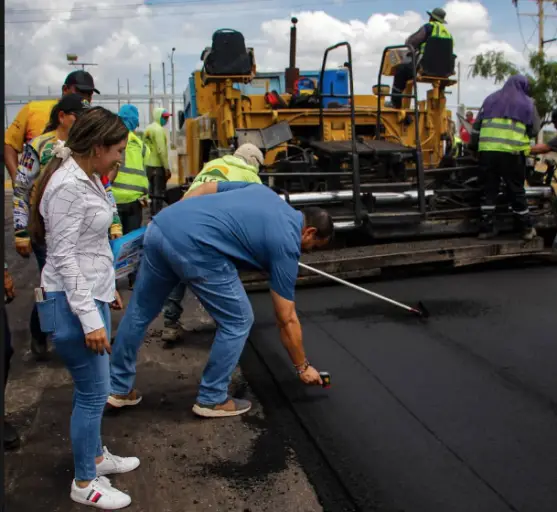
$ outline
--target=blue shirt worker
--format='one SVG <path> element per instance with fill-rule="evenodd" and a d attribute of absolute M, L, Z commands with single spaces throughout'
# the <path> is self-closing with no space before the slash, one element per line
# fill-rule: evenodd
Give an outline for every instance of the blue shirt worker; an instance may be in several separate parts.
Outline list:
<path fill-rule="evenodd" d="M 185 282 L 216 322 L 217 329 L 207 365 L 204 370 L 193 412 L 202 417 L 236 416 L 251 409 L 251 402 L 230 397 L 227 389 L 254 321 L 252 307 L 239 276 L 238 268 L 263 270 L 268 273 L 272 299 L 283 342 L 302 382 L 309 385 L 322 385 L 321 375 L 307 361 L 302 341 L 302 332 L 295 308 L 295 287 L 301 253 L 325 246 L 333 236 L 333 221 L 325 210 L 314 207 L 301 211 L 296 210 L 265 185 L 241 182 L 209 182 L 186 194 L 183 200 L 168 207 L 154 217 L 144 236 L 144 253 L 132 296 L 112 347 L 111 366 L 111 393 L 107 404 L 117 408 L 136 405 L 141 401 L 141 395 L 134 387 L 137 354 L 149 325 L 159 314 L 168 295 L 179 282 Z"/>

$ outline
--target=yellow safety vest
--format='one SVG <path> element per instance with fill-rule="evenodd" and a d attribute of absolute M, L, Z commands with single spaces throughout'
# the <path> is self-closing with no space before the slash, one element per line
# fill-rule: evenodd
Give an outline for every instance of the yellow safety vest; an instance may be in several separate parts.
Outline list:
<path fill-rule="evenodd" d="M 523 153 L 527 155 L 530 153 L 530 139 L 527 134 L 527 129 L 525 124 L 511 119 L 501 118 L 494 118 L 490 119 L 483 119 L 481 126 L 479 138 L 479 151 L 489 151 L 509 153 Z"/>
<path fill-rule="evenodd" d="M 128 141 L 124 155 L 123 161 L 120 167 L 116 178 L 112 185 L 112 190 L 117 204 L 126 204 L 137 200 L 147 194 L 149 184 L 145 169 L 145 158 L 147 149 L 145 144 L 132 132 L 129 132 Z"/>
<path fill-rule="evenodd" d="M 435 21 L 427 23 L 433 27 L 432 33 L 430 37 L 440 38 L 445 39 L 453 39 L 453 37 L 447 28 L 445 24 Z M 419 53 L 423 55 L 427 41 L 420 45 L 419 49 Z"/>
<path fill-rule="evenodd" d="M 224 157 L 210 161 L 204 167 L 198 174 L 189 188 L 189 191 L 193 190 L 202 184 L 208 182 L 214 182 L 235 181 L 262 184 L 261 180 L 258 175 L 258 169 L 245 163 L 242 159 L 229 155 L 224 156 Z"/>

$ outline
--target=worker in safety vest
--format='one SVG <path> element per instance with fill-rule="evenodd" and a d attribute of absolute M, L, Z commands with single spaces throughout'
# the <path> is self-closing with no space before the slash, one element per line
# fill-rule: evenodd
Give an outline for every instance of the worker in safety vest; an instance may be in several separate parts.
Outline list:
<path fill-rule="evenodd" d="M 166 184 L 171 177 L 171 173 L 169 163 L 169 155 L 168 136 L 165 128 L 171 115 L 165 108 L 155 108 L 153 111 L 153 117 L 154 121 L 146 128 L 144 138 L 145 142 L 150 150 L 150 154 L 146 161 L 147 165 L 146 171 L 149 183 L 149 194 L 151 198 L 151 215 L 153 216 L 159 212 L 163 207 L 163 200 L 166 190 Z"/>
<path fill-rule="evenodd" d="M 148 147 L 134 132 L 139 127 L 139 113 L 137 107 L 133 105 L 127 104 L 121 107 L 119 115 L 129 131 L 128 140 L 123 160 L 112 183 L 112 190 L 117 206 L 119 216 L 121 220 L 124 235 L 141 227 L 143 218 L 143 207 L 147 205 L 149 183 L 146 172 L 146 161 L 150 154 Z M 131 273 L 128 278 L 130 289 L 133 288 L 136 275 Z"/>
<path fill-rule="evenodd" d="M 247 143 L 240 146 L 233 155 L 228 155 L 211 161 L 206 164 L 196 177 L 184 197 L 204 183 L 211 182 L 226 182 L 224 181 L 254 183 L 261 184 L 261 180 L 258 175 L 259 169 L 265 159 L 262 153 L 254 144 Z M 173 290 L 167 299 L 163 310 L 165 322 L 162 338 L 166 343 L 171 344 L 182 338 L 184 331 L 179 322 L 183 309 L 181 304 L 185 295 L 186 285 L 180 282 Z"/>
<path fill-rule="evenodd" d="M 429 21 L 416 32 L 407 38 L 405 44 L 413 47 L 417 52 L 416 65 L 418 65 L 424 52 L 426 43 L 431 37 L 440 38 L 453 39 L 452 35 L 446 27 L 446 13 L 444 9 L 440 8 L 436 8 L 432 11 L 427 13 L 429 16 Z M 402 95 L 406 87 L 407 82 L 413 78 L 413 69 L 411 57 L 408 57 L 406 61 L 397 66 L 394 77 L 391 107 L 399 109 L 402 105 Z"/>
<path fill-rule="evenodd" d="M 120 166 L 116 177 L 112 184 L 112 191 L 114 195 L 122 225 L 124 234 L 128 233 L 141 227 L 142 221 L 142 208 L 146 203 L 149 185 L 146 172 L 146 162 L 150 155 L 150 150 L 134 132 L 139 127 L 139 113 L 136 106 L 126 104 L 119 110 L 119 115 L 129 130 L 128 141 L 121 166 Z"/>
<path fill-rule="evenodd" d="M 24 145 L 42 134 L 49 120 L 52 108 L 57 104 L 59 100 L 53 100 L 31 101 L 20 110 L 5 134 L 4 161 L 13 183 L 15 182 L 18 164 L 18 154 L 22 153 Z M 91 103 L 93 92 L 100 94 L 95 87 L 93 78 L 87 71 L 79 70 L 71 73 L 67 76 L 62 87 L 62 96 L 70 94 L 77 94 Z"/>
<path fill-rule="evenodd" d="M 497 198 L 499 194 L 501 179 L 505 182 L 507 196 L 510 202 L 515 221 L 515 226 L 524 240 L 530 240 L 537 235 L 532 223 L 525 192 L 526 156 L 530 154 L 530 140 L 536 137 L 540 130 L 540 120 L 537 110 L 531 97 L 528 79 L 522 75 L 516 75 L 509 78 L 503 87 L 485 99 L 475 123 L 471 143 L 472 150 L 477 144 L 481 170 L 485 177 L 485 196 L 482 206 L 482 216 L 480 228 L 480 238 L 484 239 L 496 236 L 495 214 Z"/>

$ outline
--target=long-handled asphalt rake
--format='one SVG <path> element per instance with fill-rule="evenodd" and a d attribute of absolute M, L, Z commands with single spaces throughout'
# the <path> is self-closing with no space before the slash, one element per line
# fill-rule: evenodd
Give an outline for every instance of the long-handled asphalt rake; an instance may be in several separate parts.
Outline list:
<path fill-rule="evenodd" d="M 299 265 L 300 267 L 346 286 L 365 294 L 387 302 L 404 309 L 424 319 L 429 317 L 429 313 L 421 301 L 415 308 L 396 301 L 356 285 L 344 280 L 322 271 L 300 262 Z"/>

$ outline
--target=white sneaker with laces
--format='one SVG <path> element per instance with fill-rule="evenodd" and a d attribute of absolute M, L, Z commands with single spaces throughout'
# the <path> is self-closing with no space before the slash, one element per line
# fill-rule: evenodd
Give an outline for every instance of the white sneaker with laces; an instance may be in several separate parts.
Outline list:
<path fill-rule="evenodd" d="M 125 508 L 131 504 L 131 500 L 130 496 L 112 487 L 109 480 L 105 477 L 99 477 L 94 480 L 85 488 L 79 488 L 73 479 L 70 496 L 72 500 L 78 503 L 106 510 L 117 510 Z"/>
<path fill-rule="evenodd" d="M 140 460 L 135 457 L 121 457 L 111 454 L 105 446 L 103 448 L 103 461 L 96 465 L 97 471 L 97 476 L 102 476 L 112 474 L 120 474 L 129 472 L 135 470 L 140 464 Z"/>

